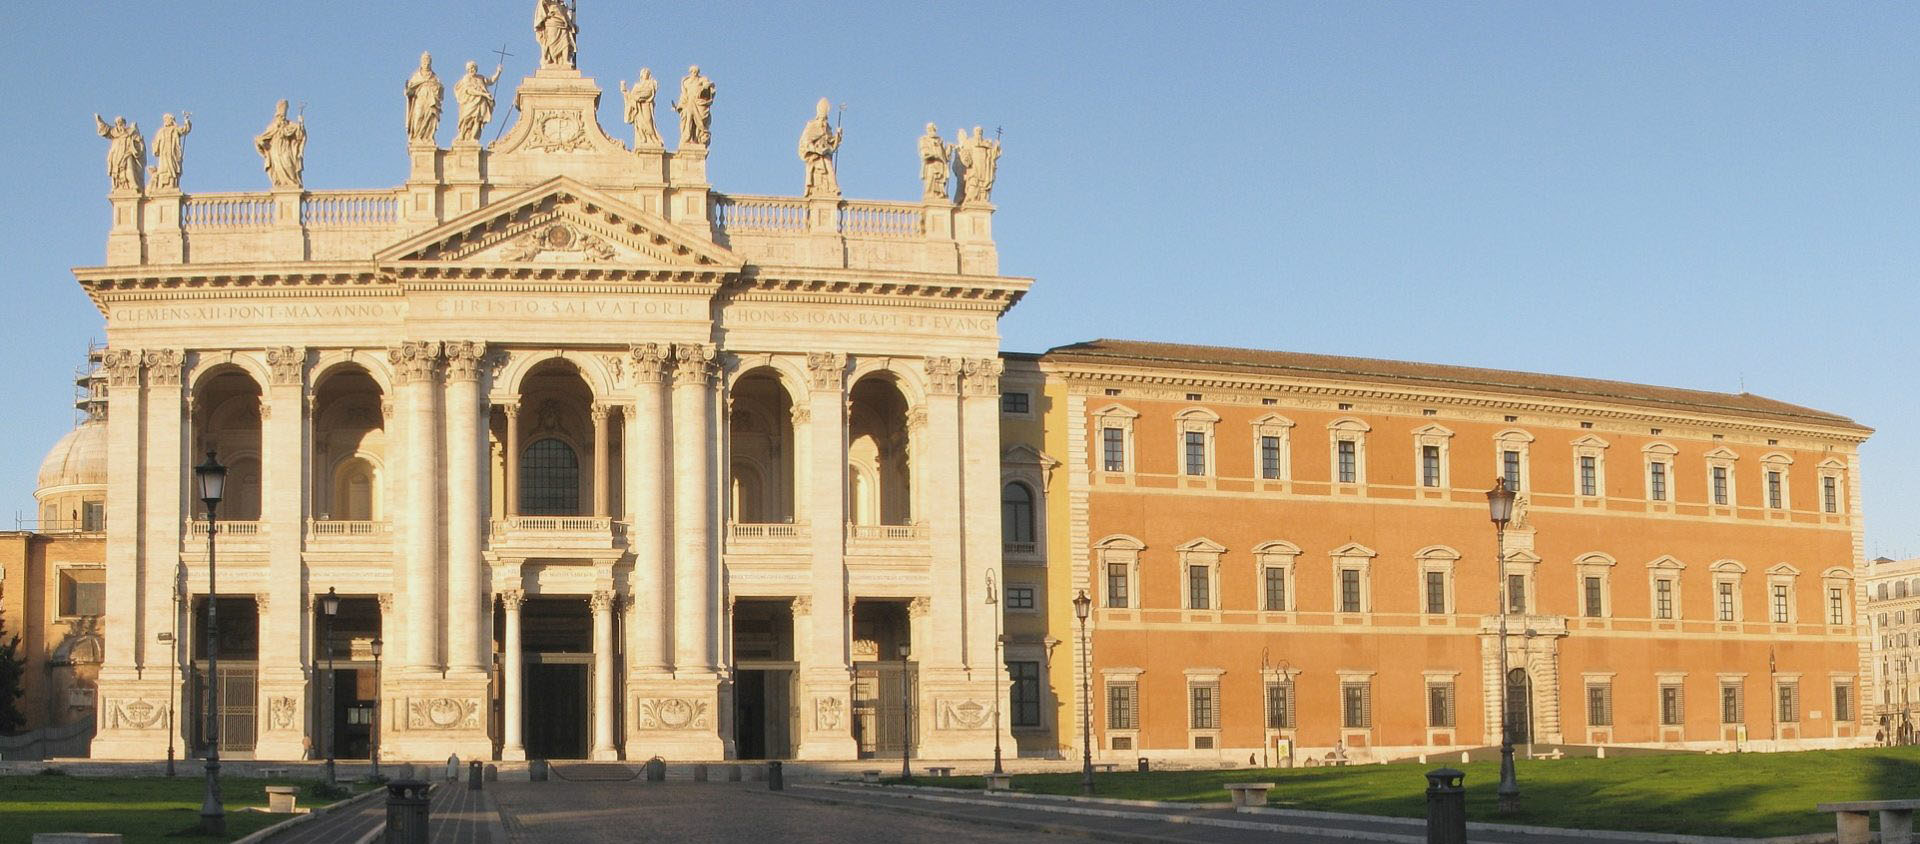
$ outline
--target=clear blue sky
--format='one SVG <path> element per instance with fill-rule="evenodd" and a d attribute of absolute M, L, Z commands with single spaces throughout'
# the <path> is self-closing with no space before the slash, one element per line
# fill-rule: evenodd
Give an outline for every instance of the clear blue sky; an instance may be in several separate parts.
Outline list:
<path fill-rule="evenodd" d="M 721 191 L 795 194 L 802 184 L 793 141 L 820 95 L 848 103 L 840 179 L 851 197 L 917 197 L 914 140 L 924 121 L 1005 128 L 996 225 L 1004 272 L 1038 278 L 1032 294 L 1003 321 L 1007 349 L 1030 350 L 1100 336 L 1238 345 L 1523 369 L 1764 395 L 1849 415 L 1880 430 L 1864 449 L 1868 555 L 1920 555 L 1920 422 L 1914 394 L 1920 263 L 1919 4 L 1731 3 L 784 3 L 763 5 L 582 0 L 581 66 L 610 91 L 645 64 L 669 84 L 696 61 L 719 85 L 710 173 Z M 9 22 L 0 175 L 7 208 L 0 234 L 9 315 L 0 328 L 0 391 L 8 403 L 12 448 L 0 453 L 0 501 L 27 512 L 39 457 L 70 425 L 68 377 L 102 324 L 67 270 L 101 261 L 108 218 L 103 153 L 90 116 L 125 114 L 151 133 L 163 111 L 193 111 L 184 182 L 187 191 L 265 189 L 251 141 L 281 96 L 306 105 L 311 134 L 306 171 L 310 188 L 387 187 L 404 179 L 401 86 L 424 48 L 450 83 L 462 62 L 508 44 L 507 89 L 532 66 L 531 0 L 263 2 L 182 0 L 173 3 L 49 4 Z M 603 102 L 602 123 L 623 137 L 616 94 Z"/>

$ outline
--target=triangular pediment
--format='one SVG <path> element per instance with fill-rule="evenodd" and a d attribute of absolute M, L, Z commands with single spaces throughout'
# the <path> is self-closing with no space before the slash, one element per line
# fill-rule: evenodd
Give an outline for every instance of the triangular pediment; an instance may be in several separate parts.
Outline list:
<path fill-rule="evenodd" d="M 723 273 L 738 271 L 745 262 L 704 234 L 675 224 L 656 214 L 562 176 L 497 201 L 382 250 L 374 258 L 384 264 L 413 265 L 554 266 Z"/>

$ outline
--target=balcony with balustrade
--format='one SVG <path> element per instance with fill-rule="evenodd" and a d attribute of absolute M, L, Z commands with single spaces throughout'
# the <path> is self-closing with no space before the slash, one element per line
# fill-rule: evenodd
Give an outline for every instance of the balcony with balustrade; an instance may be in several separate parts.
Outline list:
<path fill-rule="evenodd" d="M 616 552 L 626 549 L 626 523 L 602 516 L 516 515 L 492 520 L 489 545 L 492 550 L 512 554 L 539 555 L 567 555 L 571 553 Z"/>
<path fill-rule="evenodd" d="M 931 558 L 930 530 L 924 523 L 891 525 L 885 524 L 863 524 L 849 523 L 846 527 L 847 555 L 854 557 Z"/>
<path fill-rule="evenodd" d="M 216 547 L 219 558 L 245 557 L 256 555 L 265 556 L 270 538 L 269 523 L 264 521 L 236 521 L 218 520 L 217 524 L 218 538 Z M 186 554 L 204 560 L 207 549 L 208 525 L 206 519 L 192 519 L 185 522 L 183 550 Z"/>
<path fill-rule="evenodd" d="M 306 547 L 309 551 L 324 552 L 364 552 L 383 553 L 391 550 L 393 527 L 390 521 L 309 519 L 306 526 Z"/>
<path fill-rule="evenodd" d="M 781 556 L 810 556 L 812 537 L 809 523 L 797 523 L 730 523 L 727 527 L 725 554 L 732 556 L 768 557 Z"/>

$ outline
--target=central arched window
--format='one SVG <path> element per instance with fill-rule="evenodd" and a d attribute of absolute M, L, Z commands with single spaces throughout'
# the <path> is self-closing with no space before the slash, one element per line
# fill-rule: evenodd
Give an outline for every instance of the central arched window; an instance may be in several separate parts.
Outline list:
<path fill-rule="evenodd" d="M 527 515 L 579 515 L 580 472 L 577 456 L 574 449 L 559 439 L 545 438 L 532 443 L 523 452 L 521 467 L 521 490 L 520 513 Z"/>
<path fill-rule="evenodd" d="M 1003 543 L 1034 543 L 1034 521 L 1033 494 L 1023 483 L 1009 483 L 1004 486 L 1002 501 Z"/>

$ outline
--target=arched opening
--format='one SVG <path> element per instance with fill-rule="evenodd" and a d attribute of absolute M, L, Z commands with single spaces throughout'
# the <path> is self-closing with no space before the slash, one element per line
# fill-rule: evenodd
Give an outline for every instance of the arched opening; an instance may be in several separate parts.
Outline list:
<path fill-rule="evenodd" d="M 621 424 L 609 408 L 595 414 L 593 391 L 573 362 L 554 358 L 537 365 L 521 380 L 517 412 L 510 416 L 503 410 L 495 415 L 492 430 L 496 477 L 502 496 L 495 501 L 522 515 L 608 515 L 621 512 L 620 470 Z M 596 483 L 603 484 L 603 495 L 596 496 Z M 596 442 L 605 442 L 604 454 L 597 449 Z M 603 502 L 607 513 L 594 512 Z"/>
<path fill-rule="evenodd" d="M 225 493 L 219 507 L 221 520 L 245 522 L 258 521 L 261 513 L 261 387 L 249 374 L 237 367 L 224 367 L 201 378 L 195 386 L 192 427 L 194 448 L 190 463 L 198 465 L 210 449 L 228 469 Z M 204 518 L 205 508 L 197 496 L 192 496 L 192 513 Z"/>
<path fill-rule="evenodd" d="M 890 374 L 878 373 L 861 379 L 850 392 L 849 437 L 849 458 L 850 508 L 856 524 L 907 525 L 913 523 L 911 441 L 908 419 L 908 401 Z M 865 490 L 859 486 L 862 481 L 871 483 Z"/>
<path fill-rule="evenodd" d="M 554 436 L 534 441 L 521 455 L 521 488 L 519 513 L 530 515 L 575 515 L 580 513 L 581 482 L 578 457 L 571 446 Z"/>
<path fill-rule="evenodd" d="M 1530 743 L 1532 739 L 1531 708 L 1531 679 L 1524 668 L 1514 667 L 1507 672 L 1507 732 L 1512 743 L 1519 744 Z"/>
<path fill-rule="evenodd" d="M 794 520 L 795 438 L 792 420 L 793 400 L 775 370 L 763 368 L 744 374 L 730 389 L 729 431 L 732 521 L 741 524 L 790 523 Z"/>
<path fill-rule="evenodd" d="M 380 466 L 386 461 L 387 447 L 383 408 L 384 392 L 365 370 L 355 365 L 344 365 L 328 371 L 317 382 L 314 392 L 312 476 L 314 485 L 311 497 L 314 518 L 323 521 L 375 521 L 384 518 Z"/>
<path fill-rule="evenodd" d="M 1014 482 L 1003 486 L 1002 510 L 1003 542 L 1009 544 L 1022 544 L 1029 545 L 1035 542 L 1034 494 L 1024 483 Z"/>

